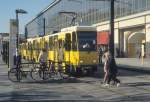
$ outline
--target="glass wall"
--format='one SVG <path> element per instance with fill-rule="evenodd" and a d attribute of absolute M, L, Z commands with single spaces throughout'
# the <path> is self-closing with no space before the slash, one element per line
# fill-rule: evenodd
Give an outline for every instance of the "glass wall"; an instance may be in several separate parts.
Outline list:
<path fill-rule="evenodd" d="M 107 0 L 100 1 L 98 0 L 54 0 L 54 2 L 45 10 L 39 13 L 39 15 L 26 25 L 26 32 L 28 35 L 28 37 L 32 37 L 42 35 L 44 34 L 44 18 L 45 20 L 45 28 L 46 34 L 51 34 L 54 32 L 58 31 L 62 28 L 69 26 L 76 25 L 89 25 L 109 20 L 110 16 L 110 2 Z M 141 12 L 148 10 L 150 10 L 150 0 L 116 0 L 115 3 L 115 18 L 119 18 L 120 17 L 129 15 Z"/>

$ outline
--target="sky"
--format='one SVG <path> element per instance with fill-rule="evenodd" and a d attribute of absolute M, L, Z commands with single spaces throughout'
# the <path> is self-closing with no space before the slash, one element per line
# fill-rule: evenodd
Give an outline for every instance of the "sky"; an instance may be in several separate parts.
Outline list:
<path fill-rule="evenodd" d="M 10 31 L 10 23 L 9 25 L 10 19 L 16 19 L 16 17 L 15 10 L 18 9 L 22 9 L 28 12 L 27 14 L 19 14 L 19 32 L 20 34 L 24 34 L 24 28 L 26 24 L 34 18 L 35 18 L 37 14 L 43 10 L 53 1 L 55 0 L 0 0 L 0 33 L 9 33 Z"/>

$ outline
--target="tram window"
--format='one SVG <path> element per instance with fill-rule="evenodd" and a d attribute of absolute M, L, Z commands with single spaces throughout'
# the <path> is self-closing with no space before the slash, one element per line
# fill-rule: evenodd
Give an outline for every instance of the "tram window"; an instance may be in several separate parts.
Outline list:
<path fill-rule="evenodd" d="M 72 50 L 76 51 L 77 49 L 77 44 L 76 37 L 76 33 L 74 31 L 72 34 Z"/>
<path fill-rule="evenodd" d="M 38 50 L 39 44 L 37 41 L 36 46 L 36 50 Z"/>
<path fill-rule="evenodd" d="M 52 50 L 53 46 L 53 41 L 52 37 L 50 38 L 49 39 L 49 49 Z"/>
<path fill-rule="evenodd" d="M 28 45 L 28 49 L 30 50 L 31 46 L 30 42 Z"/>
<path fill-rule="evenodd" d="M 33 44 L 31 42 L 29 47 L 31 51 L 33 48 Z"/>
<path fill-rule="evenodd" d="M 78 36 L 79 50 L 82 51 L 88 51 L 86 50 L 91 51 L 95 51 L 96 49 L 96 32 L 90 31 L 92 32 L 88 31 L 84 32 L 86 31 L 82 32 L 78 32 Z"/>
<path fill-rule="evenodd" d="M 30 49 L 30 44 L 28 42 L 27 47 L 29 51 Z"/>
<path fill-rule="evenodd" d="M 36 48 L 36 42 L 34 40 L 32 46 L 34 47 L 32 47 L 34 51 Z"/>
<path fill-rule="evenodd" d="M 65 48 L 68 52 L 69 51 L 71 50 L 71 37 L 70 33 L 68 33 L 66 34 L 65 43 Z"/>
<path fill-rule="evenodd" d="M 40 43 L 36 42 L 35 49 L 37 50 L 39 46 L 39 44 Z"/>
<path fill-rule="evenodd" d="M 59 48 L 63 47 L 62 46 L 62 39 L 61 39 L 57 42 L 59 42 Z"/>
<path fill-rule="evenodd" d="M 33 44 L 30 43 L 30 50 L 34 49 L 33 48 Z"/>
<path fill-rule="evenodd" d="M 35 43 L 32 43 L 32 50 L 36 49 L 35 48 Z"/>
<path fill-rule="evenodd" d="M 44 47 L 47 51 L 48 47 L 48 42 L 45 42 L 44 45 Z"/>
<path fill-rule="evenodd" d="M 37 41 L 36 45 L 36 49 L 37 51 L 39 47 L 39 43 Z"/>
<path fill-rule="evenodd" d="M 42 38 L 42 48 L 46 47 L 44 46 L 45 42 L 45 40 L 46 39 Z"/>
<path fill-rule="evenodd" d="M 53 39 L 54 39 L 54 44 L 53 48 L 56 49 L 58 48 L 58 35 L 55 35 Z"/>

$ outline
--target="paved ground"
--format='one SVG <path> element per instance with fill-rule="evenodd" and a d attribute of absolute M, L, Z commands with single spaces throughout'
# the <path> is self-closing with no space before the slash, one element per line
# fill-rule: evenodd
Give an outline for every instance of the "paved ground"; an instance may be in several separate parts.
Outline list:
<path fill-rule="evenodd" d="M 116 63 L 121 66 L 127 66 L 132 68 L 135 67 L 141 69 L 139 68 L 144 69 L 150 70 L 150 58 L 146 58 L 143 60 L 143 64 L 142 61 L 142 60 L 138 58 L 116 58 Z"/>
<path fill-rule="evenodd" d="M 64 80 L 55 80 L 44 82 L 35 82 L 31 80 L 24 80 L 20 83 L 13 83 L 8 80 L 7 75 L 7 66 L 0 61 L 1 62 L 0 67 L 0 102 L 29 102 L 33 101 L 42 102 L 46 101 L 47 102 L 53 102 L 57 101 L 64 102 L 149 102 L 150 98 L 150 77 L 148 74 L 136 72 L 135 71 L 119 70 L 119 78 L 122 82 L 121 86 L 120 87 L 112 86 L 110 88 L 104 87 L 99 83 L 102 81 L 102 75 L 96 78 L 96 77 L 73 78 L 72 78 Z"/>
<path fill-rule="evenodd" d="M 150 74 L 150 58 L 144 58 L 143 62 L 142 64 L 142 60 L 138 58 L 116 58 L 116 62 L 118 66 L 122 69 L 122 68 L 128 70 L 142 72 L 149 74 Z"/>

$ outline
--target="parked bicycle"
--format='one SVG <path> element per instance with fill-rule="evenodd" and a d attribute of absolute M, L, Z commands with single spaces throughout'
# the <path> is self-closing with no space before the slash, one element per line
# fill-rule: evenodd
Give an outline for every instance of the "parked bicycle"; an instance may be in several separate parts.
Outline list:
<path fill-rule="evenodd" d="M 30 74 L 32 79 L 36 81 L 40 80 L 40 79 L 44 80 L 55 79 L 62 79 L 66 78 L 66 75 L 64 75 L 64 71 L 63 71 L 65 66 L 64 62 L 55 62 L 51 60 L 48 60 L 48 65 L 43 63 L 40 64 L 40 66 L 35 66 L 37 67 L 32 68 Z"/>
<path fill-rule="evenodd" d="M 41 79 L 44 80 L 48 80 L 49 79 L 48 70 L 47 64 L 45 62 L 41 62 L 41 64 L 40 62 L 38 66 L 35 66 L 31 69 L 30 74 L 30 75 L 32 79 L 37 81 L 37 80 Z"/>
<path fill-rule="evenodd" d="M 63 73 L 63 69 L 65 66 L 64 67 L 62 62 L 57 62 L 51 61 L 50 64 L 49 70 L 50 70 L 48 74 L 49 74 L 50 78 L 57 79 L 55 78 L 59 79 L 63 79 L 64 78 Z"/>
<path fill-rule="evenodd" d="M 15 68 L 11 68 L 8 72 L 8 79 L 12 81 L 13 82 L 20 82 L 22 79 L 27 77 L 27 71 L 24 71 L 23 69 L 23 65 L 28 63 L 19 63 L 21 62 L 18 63 L 17 61 L 16 66 Z"/>

